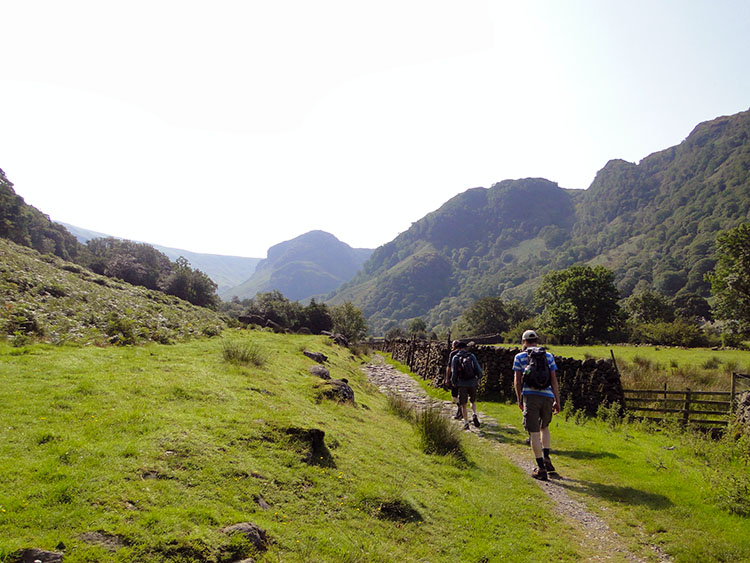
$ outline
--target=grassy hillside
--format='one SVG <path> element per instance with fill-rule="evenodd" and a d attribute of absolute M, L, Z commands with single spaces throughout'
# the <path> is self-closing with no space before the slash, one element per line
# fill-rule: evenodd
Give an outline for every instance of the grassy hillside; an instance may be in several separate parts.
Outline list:
<path fill-rule="evenodd" d="M 592 555 L 579 546 L 579 534 L 552 512 L 538 486 L 497 452 L 470 435 L 463 436 L 465 459 L 424 454 L 413 426 L 390 412 L 386 398 L 367 382 L 356 357 L 322 337 L 275 335 L 267 332 L 227 331 L 223 338 L 197 340 L 172 346 L 154 344 L 138 347 L 53 347 L 45 344 L 15 349 L 0 342 L 0 475 L 0 561 L 21 548 L 64 549 L 66 563 L 91 562 L 237 561 L 250 555 L 258 561 L 394 561 L 576 561 Z M 333 378 L 347 378 L 356 396 L 353 406 L 320 398 L 320 380 L 307 371 L 314 363 L 302 350 L 325 352 Z M 267 532 L 267 552 L 256 552 L 248 543 L 221 531 L 224 527 L 249 521 Z M 223 349 L 240 346 L 253 351 L 257 364 L 237 365 L 224 360 Z M 301 437 L 310 428 L 325 431 L 324 446 L 314 455 Z"/>
<path fill-rule="evenodd" d="M 97 344 L 155 341 L 165 343 L 198 336 L 217 335 L 226 326 L 222 317 L 208 309 L 194 306 L 175 297 L 95 274 L 79 266 L 49 254 L 42 255 L 34 250 L 17 245 L 5 239 L 0 240 L 0 335 L 9 335 L 18 345 L 30 340 L 42 340 L 58 344 L 66 343 Z"/>

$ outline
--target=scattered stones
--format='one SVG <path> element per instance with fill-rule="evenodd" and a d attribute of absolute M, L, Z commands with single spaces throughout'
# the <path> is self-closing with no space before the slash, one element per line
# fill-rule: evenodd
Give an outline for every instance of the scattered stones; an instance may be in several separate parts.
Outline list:
<path fill-rule="evenodd" d="M 89 544 L 98 545 L 109 551 L 113 552 L 125 546 L 126 544 L 125 540 L 120 536 L 109 534 L 99 531 L 87 532 L 79 536 L 82 541 Z"/>
<path fill-rule="evenodd" d="M 339 403 L 345 403 L 354 404 L 354 390 L 349 386 L 347 381 L 343 379 L 333 379 L 323 382 L 319 385 L 320 393 L 320 399 L 324 399 L 333 400 Z"/>
<path fill-rule="evenodd" d="M 302 353 L 308 357 L 320 364 L 327 362 L 328 358 L 327 356 L 321 353 L 317 352 L 311 352 L 306 350 Z"/>
<path fill-rule="evenodd" d="M 63 553 L 48 551 L 36 548 L 27 548 L 15 552 L 10 555 L 9 563 L 62 563 L 63 559 Z"/>
<path fill-rule="evenodd" d="M 249 522 L 245 522 L 229 526 L 221 529 L 222 532 L 228 534 L 239 534 L 251 542 L 258 551 L 266 551 L 269 543 L 265 530 L 254 524 Z"/>
<path fill-rule="evenodd" d="M 271 508 L 264 498 L 261 494 L 257 494 L 253 496 L 256 503 L 263 510 L 268 510 Z"/>
<path fill-rule="evenodd" d="M 330 372 L 325 366 L 318 364 L 310 367 L 309 370 L 310 373 L 325 380 L 331 380 Z"/>

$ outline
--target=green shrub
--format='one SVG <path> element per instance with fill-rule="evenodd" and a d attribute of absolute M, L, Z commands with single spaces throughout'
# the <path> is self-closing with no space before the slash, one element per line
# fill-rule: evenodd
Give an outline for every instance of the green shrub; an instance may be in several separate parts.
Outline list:
<path fill-rule="evenodd" d="M 410 403 L 400 395 L 392 394 L 387 395 L 388 406 L 390 411 L 401 418 L 408 421 L 413 421 L 415 416 L 414 409 Z"/>
<path fill-rule="evenodd" d="M 104 332 L 109 336 L 111 343 L 121 345 L 129 345 L 136 344 L 138 339 L 135 323 L 129 316 L 120 316 L 117 312 L 113 311 L 107 317 L 107 324 Z"/>
<path fill-rule="evenodd" d="M 633 324 L 630 328 L 630 342 L 635 343 L 689 347 L 695 347 L 706 346 L 708 343 L 708 338 L 701 328 L 689 322 L 682 320 L 671 322 L 664 322 L 642 323 Z"/>
<path fill-rule="evenodd" d="M 606 423 L 609 428 L 613 430 L 622 423 L 623 417 L 623 411 L 622 406 L 618 403 L 610 403 L 612 404 L 601 403 L 598 408 L 596 416 L 600 420 Z"/>
<path fill-rule="evenodd" d="M 433 453 L 441 455 L 453 454 L 459 457 L 463 455 L 458 427 L 449 419 L 444 416 L 438 407 L 431 407 L 416 412 L 415 423 L 420 435 L 421 444 L 424 452 L 429 454 Z"/>
<path fill-rule="evenodd" d="M 224 341 L 222 348 L 222 354 L 225 361 L 239 365 L 253 365 L 257 367 L 263 367 L 267 361 L 268 355 L 263 349 L 256 345 L 251 343 L 246 343 L 235 341 Z"/>
<path fill-rule="evenodd" d="M 718 368 L 722 363 L 721 359 L 715 356 L 713 356 L 702 363 L 700 367 L 704 369 L 709 369 L 714 370 Z"/>

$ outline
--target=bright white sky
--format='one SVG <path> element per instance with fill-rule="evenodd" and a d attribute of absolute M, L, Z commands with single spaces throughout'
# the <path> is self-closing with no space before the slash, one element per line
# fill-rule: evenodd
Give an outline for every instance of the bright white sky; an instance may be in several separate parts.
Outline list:
<path fill-rule="evenodd" d="M 56 220 L 116 236 L 200 252 L 265 258 L 269 246 L 319 228 L 355 247 L 379 247 L 461 191 L 511 178 L 544 177 L 568 188 L 587 188 L 598 170 L 614 157 L 636 162 L 653 152 L 680 143 L 699 122 L 750 108 L 750 3 L 746 0 L 518 0 L 514 1 L 432 0 L 145 1 L 3 0 L 0 7 L 0 164 L 20 196 Z"/>

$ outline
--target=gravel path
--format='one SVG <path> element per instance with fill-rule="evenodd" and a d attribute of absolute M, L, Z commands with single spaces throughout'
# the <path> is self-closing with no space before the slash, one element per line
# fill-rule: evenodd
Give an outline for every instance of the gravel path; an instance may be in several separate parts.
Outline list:
<path fill-rule="evenodd" d="M 619 535 L 610 528 L 604 520 L 587 510 L 584 504 L 570 497 L 564 485 L 573 481 L 563 477 L 545 482 L 533 480 L 548 496 L 552 501 L 556 511 L 583 531 L 592 553 L 599 554 L 588 559 L 590 561 L 615 561 L 644 562 L 649 560 L 670 561 L 672 560 L 656 546 L 651 546 L 654 554 L 654 558 L 644 559 L 630 552 Z M 440 408 L 447 416 L 452 417 L 456 411 L 456 406 L 451 402 L 430 398 L 413 378 L 399 371 L 385 362 L 383 356 L 375 356 L 373 363 L 362 367 L 368 379 L 384 393 L 396 393 L 419 409 L 435 406 Z M 479 415 L 481 423 L 480 429 L 471 426 L 470 431 L 501 452 L 529 476 L 536 464 L 528 451 L 523 455 L 517 447 L 513 447 L 507 443 L 508 435 L 519 435 L 519 429 L 512 426 L 500 426 L 496 420 L 486 416 L 480 410 Z M 463 420 L 455 423 L 463 426 Z"/>

